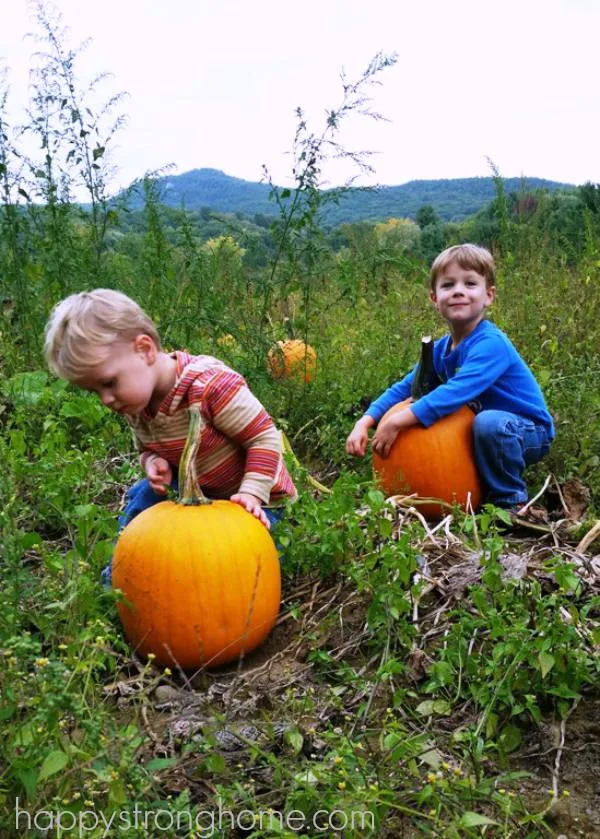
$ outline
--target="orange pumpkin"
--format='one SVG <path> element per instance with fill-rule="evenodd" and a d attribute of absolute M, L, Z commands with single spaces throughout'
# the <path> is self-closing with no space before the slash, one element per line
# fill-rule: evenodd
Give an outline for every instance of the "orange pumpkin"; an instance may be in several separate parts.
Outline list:
<path fill-rule="evenodd" d="M 194 486 L 193 467 L 196 445 L 191 442 L 194 432 L 198 438 L 197 410 L 193 412 L 186 449 L 180 465 L 180 485 L 183 496 L 180 502 L 165 501 L 146 510 L 131 521 L 120 535 L 113 559 L 113 586 L 122 590 L 125 597 L 117 606 L 125 633 L 135 650 L 144 656 L 153 653 L 160 664 L 190 669 L 216 666 L 235 659 L 262 643 L 274 626 L 280 607 L 281 584 L 278 553 L 268 530 L 252 515 L 237 504 L 227 501 L 206 501 Z"/>
<path fill-rule="evenodd" d="M 435 498 L 450 504 L 458 504 L 465 510 L 470 495 L 470 503 L 474 510 L 479 506 L 482 494 L 480 480 L 474 461 L 472 430 L 474 414 L 468 407 L 464 406 L 457 411 L 437 421 L 427 429 L 420 424 L 404 429 L 399 434 L 385 459 L 373 452 L 373 466 L 375 474 L 382 488 L 387 495 L 414 494 L 422 498 Z M 431 391 L 440 384 L 434 365 L 434 343 L 429 335 L 422 339 L 420 360 L 411 387 L 411 398 L 415 401 Z M 418 504 L 418 508 L 427 518 L 438 518 L 448 510 L 438 503 Z M 387 411 L 382 420 L 409 405 L 411 400 L 405 400 Z"/>
<path fill-rule="evenodd" d="M 474 510 L 480 505 L 481 495 L 480 481 L 473 458 L 472 428 L 474 413 L 465 405 L 456 412 L 441 419 L 428 428 L 416 425 L 401 431 L 385 459 L 373 452 L 373 469 L 383 490 L 388 495 L 415 493 L 422 498 L 436 498 L 451 504 L 457 503 L 465 510 L 469 493 Z M 437 503 L 415 505 L 427 518 L 436 518 L 444 514 L 444 508 Z M 410 399 L 392 407 L 381 420 L 410 404 Z"/>
<path fill-rule="evenodd" d="M 303 341 L 296 339 L 292 339 L 284 341 L 280 341 L 268 352 L 268 366 L 272 376 L 276 379 L 286 378 L 290 376 L 301 376 L 304 382 L 312 381 L 316 368 L 316 353 L 314 349 Z"/>

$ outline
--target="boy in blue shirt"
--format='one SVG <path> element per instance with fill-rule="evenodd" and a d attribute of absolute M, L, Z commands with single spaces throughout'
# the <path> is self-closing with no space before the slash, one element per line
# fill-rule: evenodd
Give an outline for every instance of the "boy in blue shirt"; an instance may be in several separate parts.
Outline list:
<path fill-rule="evenodd" d="M 385 458 L 401 429 L 419 423 L 426 427 L 464 405 L 469 405 L 476 414 L 473 426 L 474 450 L 477 467 L 486 490 L 486 501 L 505 508 L 516 510 L 527 502 L 527 486 L 523 479 L 523 470 L 547 454 L 554 435 L 554 426 L 539 386 L 532 373 L 506 335 L 484 316 L 495 297 L 495 266 L 491 253 L 472 243 L 449 247 L 437 256 L 431 268 L 431 300 L 449 325 L 450 333 L 434 343 L 434 366 L 441 383 L 432 391 L 382 422 L 380 420 L 389 408 L 409 397 L 416 368 L 403 379 L 393 385 L 374 401 L 355 425 L 346 442 L 346 452 L 360 457 L 366 453 L 369 428 L 376 427 L 371 448 Z"/>

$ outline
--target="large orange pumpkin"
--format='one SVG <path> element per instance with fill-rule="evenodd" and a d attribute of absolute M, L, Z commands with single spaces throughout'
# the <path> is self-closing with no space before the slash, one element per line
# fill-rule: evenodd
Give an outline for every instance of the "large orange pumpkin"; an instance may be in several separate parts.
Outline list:
<path fill-rule="evenodd" d="M 474 459 L 472 433 L 474 414 L 466 405 L 457 411 L 437 421 L 427 429 L 420 424 L 404 429 L 399 434 L 385 459 L 373 452 L 373 464 L 374 472 L 382 489 L 389 495 L 404 494 L 415 494 L 422 498 L 435 498 L 450 504 L 458 504 L 465 510 L 469 499 L 474 510 L 479 506 L 481 499 L 481 485 Z M 429 336 L 422 340 L 421 361 L 414 380 L 411 394 L 414 401 L 436 387 L 438 383 L 433 364 L 433 342 Z M 439 518 L 449 508 L 433 503 L 418 504 L 418 508 L 427 518 Z M 381 420 L 409 405 L 411 400 L 407 400 L 392 407 Z"/>
<path fill-rule="evenodd" d="M 477 508 L 481 499 L 480 481 L 473 458 L 472 427 L 474 413 L 465 405 L 456 412 L 441 419 L 428 428 L 416 425 L 401 431 L 385 459 L 373 452 L 373 469 L 383 490 L 388 495 L 415 493 L 422 498 L 436 498 L 451 504 L 457 503 L 465 510 L 469 493 L 473 509 Z M 435 518 L 445 513 L 440 504 L 428 503 L 417 507 L 426 517 Z M 383 419 L 410 404 L 410 399 L 394 406 L 385 414 Z"/>
<path fill-rule="evenodd" d="M 126 600 L 117 604 L 125 633 L 133 647 L 142 655 L 153 653 L 159 663 L 184 669 L 216 666 L 235 659 L 259 645 L 271 631 L 279 612 L 281 589 L 278 553 L 268 530 L 252 515 L 237 504 L 227 501 L 208 502 L 193 490 L 193 481 L 182 473 L 189 471 L 196 451 L 194 445 L 183 454 L 179 485 L 184 488 L 181 502 L 165 501 L 146 510 L 131 521 L 120 535 L 113 559 L 113 586 L 123 591 Z M 193 420 L 190 424 L 190 440 L 193 426 L 198 429 Z"/>
<path fill-rule="evenodd" d="M 280 341 L 268 352 L 268 366 L 272 376 L 276 379 L 286 378 L 290 376 L 301 376 L 305 382 L 309 382 L 313 379 L 316 368 L 316 353 L 314 349 L 303 341 L 296 339 L 291 339 L 284 341 Z"/>

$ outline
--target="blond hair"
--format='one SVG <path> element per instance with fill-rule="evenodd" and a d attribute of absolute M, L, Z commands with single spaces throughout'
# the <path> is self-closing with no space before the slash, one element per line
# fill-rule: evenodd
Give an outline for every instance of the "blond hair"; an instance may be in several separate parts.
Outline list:
<path fill-rule="evenodd" d="M 100 363 L 108 356 L 111 346 L 117 341 L 133 340 L 138 334 L 147 334 L 153 339 L 160 351 L 160 339 L 156 328 L 151 319 L 136 302 L 121 292 L 108 289 L 97 289 L 92 291 L 73 294 L 58 303 L 54 308 L 46 325 L 44 351 L 47 363 L 52 372 L 63 378 L 74 380 L 84 374 L 92 367 Z"/>
<path fill-rule="evenodd" d="M 452 261 L 456 261 L 463 270 L 471 270 L 485 277 L 487 287 L 495 286 L 496 269 L 493 257 L 487 249 L 475 244 L 466 243 L 447 248 L 438 255 L 432 265 L 430 275 L 432 291 L 435 291 L 436 281 Z"/>

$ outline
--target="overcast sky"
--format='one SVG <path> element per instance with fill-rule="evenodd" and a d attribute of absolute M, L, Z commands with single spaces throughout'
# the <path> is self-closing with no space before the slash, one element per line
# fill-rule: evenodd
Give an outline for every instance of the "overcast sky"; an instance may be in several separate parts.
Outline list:
<path fill-rule="evenodd" d="M 77 62 L 82 80 L 106 70 L 114 75 L 105 92 L 126 91 L 127 126 L 116 137 L 111 159 L 119 168 L 114 188 L 172 162 L 178 172 L 209 166 L 249 180 L 259 180 L 263 163 L 281 184 L 289 173 L 296 107 L 302 106 L 316 132 L 321 126 L 325 109 L 336 107 L 341 97 L 340 70 L 354 80 L 378 51 L 398 53 L 397 65 L 381 73 L 381 87 L 373 89 L 374 105 L 390 122 L 351 118 L 338 137 L 347 148 L 372 150 L 375 176 L 359 183 L 401 184 L 413 179 L 469 177 L 489 174 L 488 156 L 506 177 L 535 176 L 572 183 L 600 182 L 600 77 L 599 68 L 600 0 L 301 0 L 85 0 L 56 0 L 74 45 L 91 36 L 92 42 Z M 23 36 L 36 26 L 27 0 L 1 0 L 0 57 L 9 68 L 11 111 L 16 114 L 26 104 L 28 69 L 35 44 Z M 324 172 L 332 184 L 341 180 L 350 172 L 333 167 Z"/>

